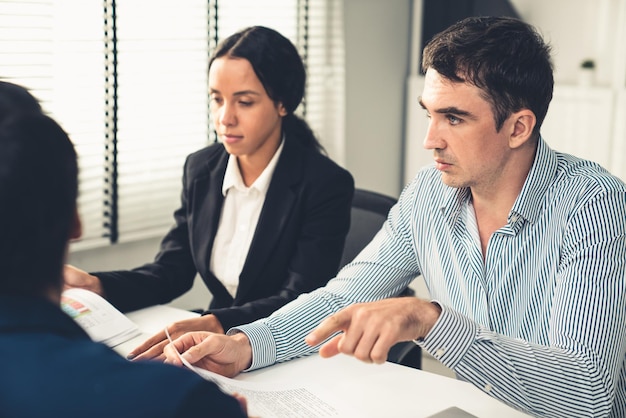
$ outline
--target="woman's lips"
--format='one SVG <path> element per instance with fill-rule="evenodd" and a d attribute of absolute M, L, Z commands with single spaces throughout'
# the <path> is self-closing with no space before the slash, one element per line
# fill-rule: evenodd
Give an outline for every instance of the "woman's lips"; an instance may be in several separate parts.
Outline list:
<path fill-rule="evenodd" d="M 229 134 L 223 134 L 222 136 L 222 140 L 224 143 L 231 144 L 241 141 L 244 138 L 241 136 Z"/>

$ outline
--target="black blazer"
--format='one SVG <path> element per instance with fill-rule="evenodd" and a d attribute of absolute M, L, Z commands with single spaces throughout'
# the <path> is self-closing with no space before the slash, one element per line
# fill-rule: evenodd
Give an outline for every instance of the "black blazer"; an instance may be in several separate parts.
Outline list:
<path fill-rule="evenodd" d="M 328 158 L 310 148 L 305 148 L 296 140 L 286 138 L 283 150 L 274 172 L 244 266 L 240 275 L 237 293 L 234 300 L 223 285 L 209 270 L 212 247 L 217 230 L 223 203 L 222 186 L 229 155 L 221 144 L 215 144 L 190 155 L 185 164 L 181 207 L 174 212 L 175 225 L 163 239 L 160 250 L 153 262 L 130 271 L 99 272 L 93 273 L 101 279 L 107 298 L 121 310 L 126 311 L 168 302 L 190 289 L 198 272 L 213 296 L 208 310 L 217 316 L 225 330 L 267 316 L 302 293 L 306 293 L 326 284 L 337 272 L 350 222 L 350 210 L 354 187 L 353 176 Z"/>
<path fill-rule="evenodd" d="M 226 395 L 214 384 L 183 368 L 150 361 L 130 362 L 103 344 L 93 342 L 79 326 L 56 305 L 47 300 L 13 295 L 0 295 L 0 354 L 4 358 L 0 375 L 0 417 L 87 417 L 91 418 L 130 417 L 246 417 L 236 399 Z"/>

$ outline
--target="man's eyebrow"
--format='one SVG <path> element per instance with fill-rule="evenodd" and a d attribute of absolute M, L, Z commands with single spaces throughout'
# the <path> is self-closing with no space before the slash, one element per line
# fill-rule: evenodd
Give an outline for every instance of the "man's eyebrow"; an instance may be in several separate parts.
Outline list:
<path fill-rule="evenodd" d="M 435 109 L 435 112 L 441 114 L 449 114 L 471 118 L 473 118 L 474 117 L 472 113 L 468 111 L 462 110 L 456 107 L 452 106 L 451 107 L 447 107 L 438 109 Z"/>
<path fill-rule="evenodd" d="M 448 107 L 436 109 L 435 108 L 434 112 L 440 114 L 448 114 L 460 116 L 473 119 L 475 117 L 471 112 L 463 110 L 453 106 Z M 418 101 L 421 107 L 425 110 L 427 110 L 420 96 Z"/>

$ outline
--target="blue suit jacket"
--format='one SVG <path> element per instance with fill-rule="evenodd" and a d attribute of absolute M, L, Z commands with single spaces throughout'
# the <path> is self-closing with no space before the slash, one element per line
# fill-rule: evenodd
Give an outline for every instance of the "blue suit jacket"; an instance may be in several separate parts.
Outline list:
<path fill-rule="evenodd" d="M 237 400 L 220 391 L 214 384 L 205 380 L 188 370 L 155 362 L 129 362 L 104 345 L 93 342 L 81 328 L 57 306 L 44 299 L 0 295 L 0 354 L 2 361 L 0 376 L 0 416 L 13 418 L 62 417 L 152 417 L 245 417 Z"/>
<path fill-rule="evenodd" d="M 219 223 L 223 203 L 222 186 L 229 155 L 221 144 L 214 144 L 189 156 L 185 165 L 181 206 L 174 214 L 175 225 L 162 241 L 160 251 L 154 262 L 130 271 L 99 272 L 93 273 L 101 279 L 108 300 L 122 311 L 133 310 L 152 305 L 166 303 L 190 289 L 198 272 L 213 296 L 209 310 L 217 316 L 225 330 L 267 316 L 302 293 L 309 292 L 326 284 L 337 272 L 350 222 L 350 213 L 354 187 L 353 177 L 348 172 L 320 153 L 301 146 L 297 139 L 286 138 L 283 150 L 274 172 L 244 266 L 240 275 L 237 295 L 233 298 L 217 278 L 209 270 L 212 247 Z"/>

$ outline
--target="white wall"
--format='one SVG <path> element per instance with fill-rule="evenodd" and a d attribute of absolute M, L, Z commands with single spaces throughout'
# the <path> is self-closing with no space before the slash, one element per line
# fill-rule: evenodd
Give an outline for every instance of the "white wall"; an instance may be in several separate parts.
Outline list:
<path fill-rule="evenodd" d="M 408 73 L 410 53 L 411 0 L 344 0 L 344 25 L 346 61 L 346 168 L 353 174 L 357 187 L 369 189 L 397 197 L 403 184 L 403 157 L 405 81 Z"/>
<path fill-rule="evenodd" d="M 620 24 L 620 15 L 624 5 L 624 0 L 597 0 L 593 1 L 583 0 L 512 0 L 524 20 L 538 27 L 546 40 L 552 44 L 555 67 L 555 79 L 560 84 L 573 84 L 577 82 L 579 64 L 584 59 L 591 58 L 597 62 L 597 80 L 599 85 L 608 86 L 612 84 L 615 64 L 626 59 L 623 54 L 614 53 L 624 42 L 623 20 Z M 623 86 L 625 80 L 622 72 L 621 85 Z"/>

